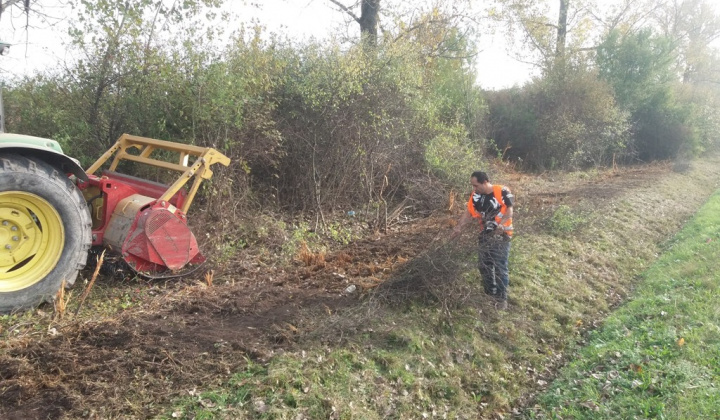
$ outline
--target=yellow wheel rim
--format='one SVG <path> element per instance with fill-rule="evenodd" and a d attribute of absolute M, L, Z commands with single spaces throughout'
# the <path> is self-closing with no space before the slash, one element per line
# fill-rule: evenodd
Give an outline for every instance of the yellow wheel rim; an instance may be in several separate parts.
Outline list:
<path fill-rule="evenodd" d="M 54 207 L 40 196 L 30 193 L 18 191 L 0 192 L 0 292 L 13 292 L 29 287 L 45 278 L 57 264 L 61 256 L 65 240 L 64 227 L 60 216 Z"/>

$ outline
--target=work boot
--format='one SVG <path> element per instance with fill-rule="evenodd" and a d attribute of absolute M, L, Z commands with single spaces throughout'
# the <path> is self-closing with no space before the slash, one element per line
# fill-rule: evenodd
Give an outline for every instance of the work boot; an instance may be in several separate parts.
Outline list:
<path fill-rule="evenodd" d="M 496 310 L 501 311 L 506 311 L 508 307 L 508 305 L 507 300 L 498 300 L 495 304 L 495 306 Z"/>

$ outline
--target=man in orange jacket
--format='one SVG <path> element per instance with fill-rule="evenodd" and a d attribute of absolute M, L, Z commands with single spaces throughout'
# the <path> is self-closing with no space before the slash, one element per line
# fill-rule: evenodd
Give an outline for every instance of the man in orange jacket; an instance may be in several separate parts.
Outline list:
<path fill-rule="evenodd" d="M 512 223 L 514 196 L 506 186 L 491 184 L 485 172 L 477 171 L 472 173 L 470 179 L 473 191 L 467 203 L 467 207 L 451 234 L 451 239 L 461 234 L 464 227 L 474 219 L 478 220 L 481 228 L 479 239 L 478 266 L 483 281 L 485 293 L 497 298 L 497 308 L 503 310 L 507 309 L 507 302 L 509 282 L 509 274 L 508 263 L 513 227 Z"/>

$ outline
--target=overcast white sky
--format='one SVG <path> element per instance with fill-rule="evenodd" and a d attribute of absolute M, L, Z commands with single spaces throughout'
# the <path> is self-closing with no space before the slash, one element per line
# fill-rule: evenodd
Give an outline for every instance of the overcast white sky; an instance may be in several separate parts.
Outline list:
<path fill-rule="evenodd" d="M 294 38 L 314 37 L 321 39 L 344 24 L 345 16 L 327 0 L 262 0 L 250 1 L 226 0 L 225 6 L 238 16 L 241 22 L 257 22 L 265 26 L 271 31 L 287 34 Z M 24 74 L 56 66 L 68 58 L 63 47 L 63 41 L 66 37 L 66 21 L 60 20 L 53 26 L 33 27 L 26 32 L 23 25 L 24 18 L 11 20 L 8 16 L 2 16 L 0 23 L 0 40 L 13 44 L 9 55 L 0 58 L 0 77 Z M 509 87 L 515 84 L 521 84 L 529 79 L 532 73 L 531 67 L 516 60 L 507 54 L 504 39 L 499 35 L 494 37 L 483 37 L 479 46 L 481 50 L 477 58 L 478 81 L 484 89 L 496 89 Z M 41 0 L 43 13 L 60 18 L 70 16 L 73 12 L 67 7 L 59 7 L 63 0 Z M 39 19 L 31 14 L 30 25 L 41 25 Z M 597 0 L 601 3 L 614 3 L 618 0 Z M 243 5 L 248 3 L 262 4 L 261 7 Z M 357 25 L 353 24 L 350 29 L 355 30 Z M 21 26 L 12 27 L 11 22 Z"/>
<path fill-rule="evenodd" d="M 327 36 L 332 29 L 336 29 L 344 22 L 344 15 L 331 5 L 328 0 L 263 0 L 261 8 L 249 6 L 240 7 L 241 2 L 237 1 L 227 0 L 226 5 L 239 15 L 241 21 L 246 22 L 253 20 L 267 26 L 269 30 L 289 34 L 294 38 L 313 37 L 321 39 Z M 19 75 L 26 74 L 56 66 L 67 58 L 62 42 L 67 38 L 64 22 L 60 21 L 52 27 L 35 27 L 26 32 L 23 26 L 13 28 L 7 16 L 2 16 L 0 23 L 0 40 L 13 44 L 9 55 L 0 58 L 0 76 Z M 506 55 L 501 38 L 493 40 L 486 38 L 483 50 L 478 57 L 478 80 L 484 88 L 494 89 L 512 86 L 516 83 L 521 83 L 529 78 L 529 68 Z M 68 8 L 52 7 L 52 0 L 44 0 L 43 11 L 57 17 L 68 16 L 71 12 Z M 30 24 L 40 25 L 40 21 L 30 14 Z M 15 25 L 22 24 L 23 18 L 12 20 Z"/>
<path fill-rule="evenodd" d="M 317 38 L 323 38 L 332 30 L 343 26 L 345 15 L 341 12 L 327 0 L 263 0 L 264 9 L 260 11 L 254 10 L 245 14 L 244 18 L 254 17 L 271 29 L 306 37 L 313 36 Z M 483 38 L 482 50 L 477 58 L 478 80 L 482 87 L 488 89 L 496 89 L 508 87 L 529 80 L 531 67 L 512 58 L 506 53 L 504 40 L 500 36 L 493 38 Z M 357 23 L 352 23 L 351 28 L 359 31 Z"/>

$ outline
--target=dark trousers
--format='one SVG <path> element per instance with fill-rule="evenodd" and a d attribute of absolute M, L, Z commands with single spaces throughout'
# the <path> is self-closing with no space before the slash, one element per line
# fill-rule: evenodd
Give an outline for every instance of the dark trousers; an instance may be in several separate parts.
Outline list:
<path fill-rule="evenodd" d="M 485 293 L 502 300 L 506 300 L 508 295 L 509 279 L 509 274 L 508 263 L 511 241 L 506 235 L 481 234 L 479 238 L 478 266 L 483 282 Z"/>

